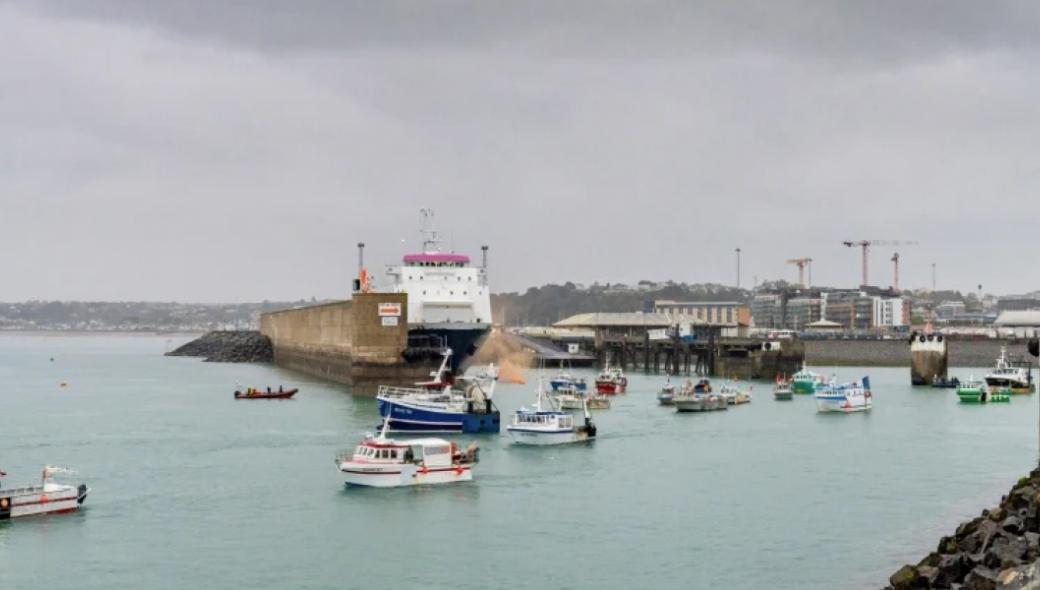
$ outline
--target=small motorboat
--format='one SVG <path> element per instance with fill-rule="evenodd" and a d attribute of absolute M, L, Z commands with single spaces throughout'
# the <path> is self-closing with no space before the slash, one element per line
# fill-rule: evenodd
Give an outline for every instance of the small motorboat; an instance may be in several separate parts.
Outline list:
<path fill-rule="evenodd" d="M 86 499 L 89 489 L 84 483 L 76 486 L 54 482 L 54 475 L 75 473 L 66 468 L 49 465 L 43 468 L 40 484 L 14 488 L 0 488 L 0 521 L 18 517 L 66 513 L 78 510 Z M 0 471 L 0 476 L 5 475 Z"/>
<path fill-rule="evenodd" d="M 658 405 L 667 406 L 673 405 L 673 401 L 676 393 L 676 388 L 674 384 L 671 384 L 669 377 L 665 385 L 663 386 L 661 391 L 657 395 Z"/>
<path fill-rule="evenodd" d="M 278 390 L 272 390 L 269 386 L 265 391 L 253 387 L 247 388 L 244 392 L 236 390 L 234 393 L 234 399 L 285 399 L 292 398 L 298 392 L 298 388 L 284 389 L 280 386 Z"/>
<path fill-rule="evenodd" d="M 595 380 L 595 386 L 598 393 L 605 394 L 610 394 L 625 393 L 627 388 L 628 381 L 621 368 L 615 367 L 610 367 L 609 362 Z"/>
<path fill-rule="evenodd" d="M 689 393 L 683 392 L 673 397 L 673 403 L 678 413 L 715 411 L 728 409 L 728 405 L 725 399 L 718 395 L 711 393 Z"/>
<path fill-rule="evenodd" d="M 586 406 L 590 409 L 609 409 L 611 405 L 610 397 L 604 395 L 590 394 L 589 392 L 571 389 L 561 389 L 552 392 L 550 395 L 561 410 L 581 410 Z"/>
<path fill-rule="evenodd" d="M 749 403 L 752 401 L 752 397 L 751 393 L 742 391 L 734 385 L 729 383 L 727 383 L 721 386 L 717 394 L 725 400 L 728 405 L 739 405 Z"/>
<path fill-rule="evenodd" d="M 383 488 L 464 482 L 472 480 L 472 465 L 478 462 L 478 446 L 473 442 L 464 452 L 459 450 L 454 442 L 438 438 L 424 438 L 405 440 L 387 439 L 390 417 L 386 415 L 380 433 L 376 436 L 369 435 L 352 451 L 343 451 L 335 457 L 336 465 L 345 478 L 345 485 Z"/>
<path fill-rule="evenodd" d="M 971 379 L 960 386 L 957 391 L 959 402 L 967 404 L 1002 403 L 1010 403 L 1013 391 L 1010 387 L 1005 387 L 999 388 L 986 386 L 984 382 L 978 381 Z"/>
<path fill-rule="evenodd" d="M 568 371 L 564 369 L 562 362 L 561 363 L 560 371 L 555 377 L 550 380 L 550 384 L 552 391 L 571 390 L 576 390 L 582 392 L 587 391 L 587 382 L 585 378 L 575 376 Z"/>
<path fill-rule="evenodd" d="M 511 423 L 507 427 L 507 431 L 515 444 L 542 446 L 574 443 L 595 440 L 597 429 L 591 418 L 587 404 L 583 403 L 584 425 L 578 425 L 573 414 L 553 408 L 551 400 L 546 396 L 542 379 L 540 379 L 533 408 L 521 407 L 514 413 Z M 544 407 L 543 402 L 548 404 L 548 408 Z"/>
<path fill-rule="evenodd" d="M 935 377 L 931 385 L 932 388 L 951 388 L 955 389 L 960 387 L 961 381 L 956 377 L 951 378 L 943 377 Z"/>
<path fill-rule="evenodd" d="M 814 395 L 817 403 L 818 412 L 822 413 L 835 412 L 847 413 L 872 410 L 872 395 L 869 377 L 863 377 L 862 383 L 828 384 L 817 389 Z"/>
<path fill-rule="evenodd" d="M 787 380 L 778 378 L 774 386 L 773 392 L 775 400 L 780 401 L 789 401 L 793 399 L 793 388 L 791 382 Z"/>

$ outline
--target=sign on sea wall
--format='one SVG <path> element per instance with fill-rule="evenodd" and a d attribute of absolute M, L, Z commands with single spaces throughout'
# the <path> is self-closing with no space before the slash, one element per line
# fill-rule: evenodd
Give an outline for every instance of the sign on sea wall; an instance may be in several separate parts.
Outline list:
<path fill-rule="evenodd" d="M 378 315 L 381 317 L 401 317 L 402 308 L 401 304 L 397 303 L 379 303 L 378 308 Z M 384 321 L 384 325 L 387 325 Z"/>

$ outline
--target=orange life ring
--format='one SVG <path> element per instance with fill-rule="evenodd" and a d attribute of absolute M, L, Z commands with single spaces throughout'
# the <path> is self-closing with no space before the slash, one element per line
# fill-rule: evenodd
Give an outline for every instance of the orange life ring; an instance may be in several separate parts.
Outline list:
<path fill-rule="evenodd" d="M 1 509 L 5 510 L 9 508 L 10 504 L 10 500 L 9 499 L 5 497 L 6 498 L 0 498 L 0 509 Z"/>

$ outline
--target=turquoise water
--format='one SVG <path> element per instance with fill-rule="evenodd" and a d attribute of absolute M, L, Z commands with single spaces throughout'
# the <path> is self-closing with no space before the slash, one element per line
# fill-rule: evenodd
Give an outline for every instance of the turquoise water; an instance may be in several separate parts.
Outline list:
<path fill-rule="evenodd" d="M 472 484 L 401 490 L 343 489 L 332 460 L 336 451 L 352 445 L 378 421 L 374 399 L 352 397 L 346 389 L 268 366 L 211 364 L 160 355 L 183 338 L 2 335 L 0 339 L 1 466 L 7 487 L 32 480 L 45 462 L 72 465 L 93 489 L 84 511 L 71 515 L 0 523 L 0 587 L 149 588 L 578 588 L 689 587 L 739 589 L 784 588 L 878 588 L 900 564 L 919 559 L 961 520 L 998 501 L 1001 493 L 1037 462 L 1037 396 L 1017 397 L 1008 405 L 961 406 L 951 390 L 911 389 L 907 369 L 869 369 L 876 398 L 873 412 L 855 415 L 817 415 L 811 396 L 775 403 L 766 384 L 755 384 L 755 402 L 720 413 L 679 415 L 655 404 L 662 377 L 631 375 L 629 393 L 615 398 L 614 409 L 596 414 L 601 438 L 590 445 L 542 449 L 510 448 L 507 437 L 480 437 L 481 459 Z M 237 385 L 299 385 L 297 400 L 235 402 L 231 394 Z M 531 400 L 531 386 L 502 385 L 496 399 L 505 413 Z M 868 371 L 842 368 L 837 375 L 851 381 Z"/>

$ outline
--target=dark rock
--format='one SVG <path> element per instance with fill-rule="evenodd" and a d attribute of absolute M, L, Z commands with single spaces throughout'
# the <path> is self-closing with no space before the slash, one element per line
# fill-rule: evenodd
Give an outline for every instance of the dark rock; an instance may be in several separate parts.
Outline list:
<path fill-rule="evenodd" d="M 920 573 L 916 567 L 909 565 L 905 565 L 888 579 L 893 590 L 922 590 L 928 588 L 928 582 Z"/>
<path fill-rule="evenodd" d="M 1017 516 L 1013 515 L 1008 517 L 1002 522 L 1001 528 L 1008 533 L 1016 534 L 1020 534 L 1024 532 L 1024 523 L 1022 519 Z"/>
<path fill-rule="evenodd" d="M 167 354 L 169 356 L 203 357 L 208 362 L 273 362 L 273 350 L 270 340 L 257 331 L 212 331 L 197 339 L 190 342 Z"/>
<path fill-rule="evenodd" d="M 958 540 L 974 532 L 978 526 L 984 519 L 981 517 L 976 517 L 976 518 L 961 524 L 956 530 L 955 535 Z"/>
<path fill-rule="evenodd" d="M 965 579 L 963 587 L 966 590 L 996 590 L 998 583 L 998 573 L 990 569 L 980 566 L 971 571 Z"/>
<path fill-rule="evenodd" d="M 945 536 L 941 538 L 936 551 L 941 554 L 949 554 L 957 552 L 957 540 L 955 537 Z"/>
<path fill-rule="evenodd" d="M 933 587 L 942 588 L 948 587 L 957 582 L 962 581 L 972 567 L 963 555 L 957 554 L 955 555 L 946 555 L 942 556 L 938 565 L 936 575 L 932 581 Z"/>
<path fill-rule="evenodd" d="M 1020 537 L 997 537 L 992 542 L 983 561 L 984 565 L 995 570 L 1001 570 L 1020 566 L 1024 564 L 1028 548 L 1026 540 Z"/>

